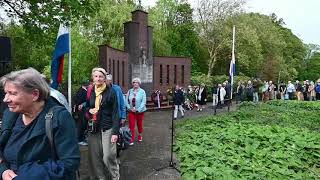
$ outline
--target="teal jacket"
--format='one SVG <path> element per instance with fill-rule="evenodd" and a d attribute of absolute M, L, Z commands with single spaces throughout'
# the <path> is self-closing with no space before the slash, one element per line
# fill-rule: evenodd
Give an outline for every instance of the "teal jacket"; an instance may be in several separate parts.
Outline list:
<path fill-rule="evenodd" d="M 54 172 L 62 175 L 64 180 L 75 180 L 76 178 L 75 173 L 79 166 L 80 162 L 80 153 L 77 141 L 74 120 L 68 111 L 63 107 L 56 104 L 50 97 L 41 113 L 40 113 L 36 122 L 32 124 L 32 128 L 28 132 L 28 137 L 21 147 L 21 149 L 17 149 L 18 156 L 17 160 L 18 174 L 19 179 L 29 179 L 30 177 L 38 179 L 52 179 L 49 171 L 52 169 L 52 155 L 50 146 L 46 135 L 45 124 L 45 116 L 51 107 L 54 107 L 53 111 L 52 126 L 55 145 L 58 158 L 57 164 L 61 172 Z M 10 137 L 11 133 L 12 120 L 16 122 L 16 118 L 11 118 L 16 114 L 6 110 L 4 115 L 0 137 L 0 153 L 1 158 L 5 158 L 2 155 L 6 143 Z M 0 180 L 2 180 L 2 174 L 5 170 L 9 169 L 9 165 L 3 160 L 0 164 Z M 44 175 L 48 175 L 45 178 Z"/>
<path fill-rule="evenodd" d="M 146 111 L 146 94 L 144 90 L 140 88 L 139 88 L 135 98 L 136 98 L 136 102 L 134 103 L 136 103 L 135 107 L 137 111 L 138 112 L 140 113 Z M 130 89 L 127 94 L 126 101 L 126 105 L 128 110 L 129 110 L 133 107 L 132 102 L 132 100 L 134 96 L 134 90 L 132 89 Z"/>

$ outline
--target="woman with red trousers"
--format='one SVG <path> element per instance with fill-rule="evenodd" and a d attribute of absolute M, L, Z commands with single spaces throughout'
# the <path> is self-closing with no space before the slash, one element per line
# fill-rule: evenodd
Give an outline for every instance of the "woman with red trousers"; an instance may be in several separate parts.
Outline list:
<path fill-rule="evenodd" d="M 132 84 L 133 88 L 128 91 L 126 98 L 126 105 L 129 112 L 128 115 L 129 123 L 129 127 L 131 131 L 132 135 L 132 138 L 130 142 L 130 146 L 134 144 L 135 136 L 135 127 L 137 123 L 138 129 L 138 142 L 142 142 L 143 125 L 144 113 L 146 110 L 146 95 L 145 91 L 141 88 L 140 87 L 141 81 L 139 78 L 135 78 L 132 80 Z"/>

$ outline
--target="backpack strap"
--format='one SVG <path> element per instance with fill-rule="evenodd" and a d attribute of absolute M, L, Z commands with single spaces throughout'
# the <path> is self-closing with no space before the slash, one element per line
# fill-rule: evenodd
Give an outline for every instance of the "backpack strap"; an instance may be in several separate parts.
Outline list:
<path fill-rule="evenodd" d="M 53 122 L 52 124 L 53 112 L 53 108 L 54 107 L 50 108 L 48 112 L 45 116 L 45 125 L 46 135 L 49 141 L 49 143 L 50 145 L 53 158 L 53 160 L 57 160 L 58 158 L 56 152 L 56 150 L 54 142 L 53 134 L 52 129 L 53 129 L 52 126 Z"/>
<path fill-rule="evenodd" d="M 46 135 L 48 138 L 51 149 L 52 154 L 53 158 L 54 161 L 58 160 L 58 157 L 56 152 L 56 148 L 54 143 L 53 132 L 53 120 L 52 122 L 53 116 L 53 111 L 54 107 L 51 107 L 48 112 L 45 116 L 45 125 Z M 76 170 L 76 176 L 77 180 L 80 180 L 80 174 L 79 170 Z"/>

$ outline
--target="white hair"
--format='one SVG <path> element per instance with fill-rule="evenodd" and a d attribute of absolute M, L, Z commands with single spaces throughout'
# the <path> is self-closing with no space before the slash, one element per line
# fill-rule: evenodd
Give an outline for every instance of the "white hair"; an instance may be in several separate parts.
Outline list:
<path fill-rule="evenodd" d="M 112 76 L 113 75 L 109 74 L 106 76 L 106 80 L 112 80 Z"/>
<path fill-rule="evenodd" d="M 108 74 L 105 69 L 100 67 L 95 67 L 97 68 L 93 68 L 92 71 L 92 78 L 94 73 L 95 72 L 97 71 L 101 73 L 105 76 L 105 79 Z"/>
<path fill-rule="evenodd" d="M 141 84 L 141 79 L 139 78 L 134 78 L 132 79 L 132 83 L 135 82 L 139 82 L 137 83 Z"/>

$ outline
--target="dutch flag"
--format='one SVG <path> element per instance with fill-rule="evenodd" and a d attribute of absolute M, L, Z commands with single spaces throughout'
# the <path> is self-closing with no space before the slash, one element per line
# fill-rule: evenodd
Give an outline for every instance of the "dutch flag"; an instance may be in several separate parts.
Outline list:
<path fill-rule="evenodd" d="M 64 55 L 70 52 L 69 40 L 70 36 L 70 29 L 64 25 L 60 24 L 59 30 L 55 47 L 55 49 L 51 66 L 51 78 L 52 80 L 51 87 L 55 89 L 58 89 L 58 85 L 62 82 L 62 78 L 64 63 Z"/>

